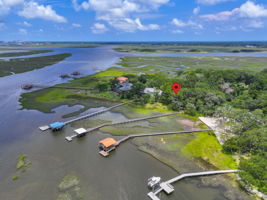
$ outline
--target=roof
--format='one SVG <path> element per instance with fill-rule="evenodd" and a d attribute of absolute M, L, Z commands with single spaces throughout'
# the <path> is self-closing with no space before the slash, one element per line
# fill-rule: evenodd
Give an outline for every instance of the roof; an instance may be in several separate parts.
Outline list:
<path fill-rule="evenodd" d="M 86 129 L 82 128 L 78 128 L 80 129 L 73 130 L 78 134 L 82 134 L 86 132 Z"/>
<path fill-rule="evenodd" d="M 55 122 L 49 125 L 52 129 L 60 128 L 64 126 L 66 124 L 63 122 Z"/>
<path fill-rule="evenodd" d="M 155 93 L 156 91 L 156 89 L 152 88 L 145 88 L 144 91 L 144 93 Z"/>
<path fill-rule="evenodd" d="M 107 147 L 111 147 L 111 146 L 116 144 L 117 142 L 115 139 L 111 138 L 106 138 L 104 139 L 100 141 L 99 140 L 99 144 L 101 144 L 106 147 L 109 148 Z"/>
<path fill-rule="evenodd" d="M 118 86 L 118 89 L 121 91 L 128 91 L 132 89 L 133 84 L 131 83 L 130 83 L 126 82 L 128 83 L 123 83 Z"/>
<path fill-rule="evenodd" d="M 152 95 L 156 93 L 159 95 L 162 95 L 162 91 L 158 89 L 152 88 L 145 88 L 144 91 L 145 94 L 149 94 Z"/>
<path fill-rule="evenodd" d="M 117 77 L 116 79 L 121 83 L 125 82 L 129 79 L 126 77 Z"/>

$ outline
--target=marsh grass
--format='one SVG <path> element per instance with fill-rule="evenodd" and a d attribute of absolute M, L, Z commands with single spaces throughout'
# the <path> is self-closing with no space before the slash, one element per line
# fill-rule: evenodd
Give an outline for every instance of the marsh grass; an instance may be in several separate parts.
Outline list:
<path fill-rule="evenodd" d="M 63 53 L 65 54 L 61 54 L 46 56 L 35 57 L 29 58 L 25 58 L 11 59 L 7 61 L 3 60 L 0 60 L 0 77 L 11 75 L 13 73 L 18 74 L 16 73 L 21 73 L 41 68 L 55 64 L 61 61 L 70 56 L 72 55 L 68 53 Z"/>
<path fill-rule="evenodd" d="M 27 52 L 15 52 L 17 51 L 6 53 L 0 53 L 0 57 L 11 57 L 24 56 L 38 54 L 44 53 L 53 52 L 52 50 L 27 50 Z M 25 49 L 20 49 L 23 50 Z"/>

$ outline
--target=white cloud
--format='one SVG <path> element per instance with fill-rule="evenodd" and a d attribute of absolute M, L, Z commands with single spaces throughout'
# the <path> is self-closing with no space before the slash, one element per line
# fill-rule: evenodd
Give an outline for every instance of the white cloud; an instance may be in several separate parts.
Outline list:
<path fill-rule="evenodd" d="M 174 18 L 173 20 L 172 18 L 171 24 L 175 25 L 175 26 L 180 28 L 183 27 L 190 27 L 194 29 L 203 29 L 203 26 L 202 25 L 191 20 L 187 21 L 187 22 L 180 20 L 176 18 Z"/>
<path fill-rule="evenodd" d="M 178 27 L 182 27 L 187 26 L 187 24 L 181 20 L 180 20 L 176 18 L 174 18 L 171 23 Z"/>
<path fill-rule="evenodd" d="M 259 5 L 258 3 L 258 5 L 251 1 L 248 1 L 242 5 L 241 6 L 239 9 L 239 13 L 241 17 L 256 18 L 263 17 L 267 17 L 267 10 L 263 5 Z"/>
<path fill-rule="evenodd" d="M 251 21 L 247 23 L 247 27 L 252 28 L 263 28 L 264 27 L 264 23 L 261 21 L 255 20 L 257 21 Z"/>
<path fill-rule="evenodd" d="M 223 2 L 232 1 L 230 0 L 197 0 L 198 3 L 208 5 L 212 5 L 217 4 Z"/>
<path fill-rule="evenodd" d="M 212 21 L 225 21 L 231 19 L 232 17 L 249 18 L 256 18 L 267 17 L 267 10 L 263 5 L 255 4 L 255 3 L 251 1 L 247 1 L 247 2 L 241 5 L 240 8 L 236 8 L 230 11 L 225 11 L 213 14 L 202 15 L 201 18 Z"/>
<path fill-rule="evenodd" d="M 194 15 L 198 15 L 200 11 L 200 7 L 197 7 L 193 9 L 193 13 Z"/>
<path fill-rule="evenodd" d="M 23 35 L 27 35 L 27 33 L 28 33 L 26 29 L 21 29 L 23 28 L 19 29 L 19 34 Z"/>
<path fill-rule="evenodd" d="M 152 9 L 157 9 L 163 5 L 167 5 L 165 4 L 169 3 L 169 0 L 134 0 L 132 1 L 141 2 L 143 4 L 147 4 L 147 6 L 154 8 Z"/>
<path fill-rule="evenodd" d="M 90 6 L 90 5 L 89 1 L 85 1 L 83 2 L 79 5 L 77 1 L 78 0 L 72 0 L 72 4 L 74 8 L 76 11 L 80 11 L 81 9 L 88 10 Z"/>
<path fill-rule="evenodd" d="M 39 32 L 44 32 L 44 30 L 43 29 L 39 29 Z"/>
<path fill-rule="evenodd" d="M 173 30 L 172 33 L 176 34 L 180 34 L 185 33 L 181 30 L 177 29 L 175 30 Z"/>
<path fill-rule="evenodd" d="M 214 14 L 212 14 L 202 15 L 201 18 L 212 21 L 225 21 L 230 19 L 231 17 L 239 12 L 239 9 L 234 9 L 231 11 L 225 11 Z"/>
<path fill-rule="evenodd" d="M 24 3 L 24 0 L 0 0 L 0 16 L 3 15 L 4 15 L 8 14 L 10 10 L 12 7 L 20 5 Z"/>
<path fill-rule="evenodd" d="M 16 24 L 27 27 L 31 27 L 33 25 L 29 23 L 30 22 L 24 21 Z"/>
<path fill-rule="evenodd" d="M 160 29 L 159 25 L 155 24 L 151 24 L 145 25 L 142 24 L 139 18 L 135 19 L 127 18 L 123 19 L 114 21 L 110 21 L 110 25 L 117 29 L 127 32 L 134 32 L 138 30 L 144 31 L 153 30 L 158 30 Z"/>
<path fill-rule="evenodd" d="M 73 5 L 76 10 L 85 9 L 82 6 L 84 2 L 89 5 L 85 8 L 90 9 L 96 12 L 96 20 L 100 20 L 104 21 L 109 25 L 116 29 L 128 32 L 133 32 L 139 30 L 145 31 L 148 30 L 155 30 L 159 29 L 159 25 L 155 24 L 151 24 L 145 25 L 141 23 L 140 14 L 144 14 L 142 13 L 148 14 L 152 11 L 156 10 L 163 5 L 167 4 L 170 0 L 145 0 L 147 1 L 141 0 L 87 0 L 80 4 L 77 3 L 77 0 L 72 0 Z M 139 17 L 136 16 L 139 15 Z"/>
<path fill-rule="evenodd" d="M 105 32 L 109 29 L 104 25 L 106 24 L 96 23 L 91 27 L 91 31 L 95 34 L 100 34 Z"/>
<path fill-rule="evenodd" d="M 29 19 L 32 19 L 37 18 L 52 21 L 58 22 L 60 23 L 67 22 L 67 21 L 64 17 L 57 14 L 56 11 L 54 11 L 50 5 L 45 6 L 43 5 L 39 5 L 37 2 L 31 1 L 26 3 L 25 2 L 23 10 L 19 12 L 19 15 Z"/>
<path fill-rule="evenodd" d="M 72 26 L 76 28 L 80 28 L 81 26 L 81 24 L 76 23 L 72 23 Z"/>

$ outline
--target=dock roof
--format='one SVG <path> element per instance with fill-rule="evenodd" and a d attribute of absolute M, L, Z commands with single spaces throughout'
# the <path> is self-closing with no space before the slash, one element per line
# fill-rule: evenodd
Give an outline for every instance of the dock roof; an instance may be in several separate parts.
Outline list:
<path fill-rule="evenodd" d="M 60 128 L 64 126 L 66 124 L 63 122 L 55 122 L 49 125 L 52 129 Z"/>
<path fill-rule="evenodd" d="M 99 144 L 101 144 L 105 146 L 106 148 L 111 147 L 111 146 L 116 144 L 117 142 L 115 139 L 111 138 L 106 138 L 104 139 L 100 141 L 99 140 Z"/>

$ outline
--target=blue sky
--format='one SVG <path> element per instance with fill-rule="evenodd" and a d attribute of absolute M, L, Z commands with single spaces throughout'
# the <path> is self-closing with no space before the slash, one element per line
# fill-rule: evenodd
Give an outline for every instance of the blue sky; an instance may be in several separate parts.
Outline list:
<path fill-rule="evenodd" d="M 7 41 L 17 40 L 30 41 L 218 41 L 267 40 L 267 0 L 51 0 L 47 1 L 43 0 L 0 0 L 0 40 Z"/>

